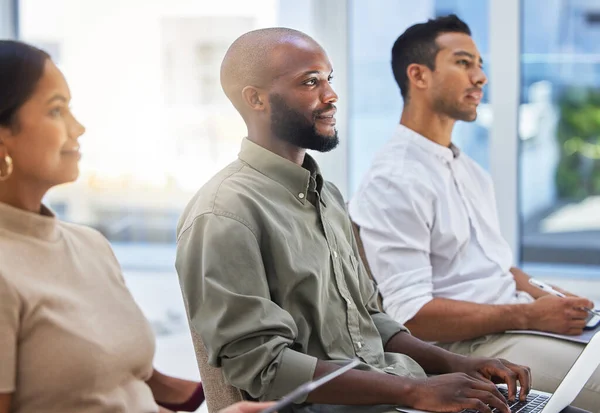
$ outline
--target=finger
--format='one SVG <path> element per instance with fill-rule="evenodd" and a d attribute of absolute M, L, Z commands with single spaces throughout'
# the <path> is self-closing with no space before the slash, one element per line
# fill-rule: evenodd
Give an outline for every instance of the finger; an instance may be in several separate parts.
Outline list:
<path fill-rule="evenodd" d="M 501 379 L 503 383 L 507 384 L 508 396 L 508 400 L 512 401 L 516 399 L 517 385 L 517 374 L 501 363 L 497 363 L 500 365 L 491 373 Z"/>
<path fill-rule="evenodd" d="M 578 309 L 572 308 L 574 309 L 569 309 L 565 311 L 565 315 L 566 315 L 570 318 L 574 319 L 583 320 L 587 319 L 589 313 L 585 310 L 580 308 Z"/>
<path fill-rule="evenodd" d="M 492 413 L 492 408 L 488 406 L 479 399 L 474 398 L 472 399 L 466 399 L 464 403 L 461 406 L 462 409 L 466 409 L 475 411 L 482 413 Z M 510 410 L 499 410 L 503 413 L 510 413 Z"/>
<path fill-rule="evenodd" d="M 519 399 L 522 401 L 525 401 L 531 389 L 531 374 L 530 369 L 524 366 L 513 365 L 509 368 L 517 374 L 520 387 Z"/>
<path fill-rule="evenodd" d="M 565 315 L 570 318 L 573 319 L 582 320 L 586 320 L 588 316 L 588 312 L 585 310 L 581 308 L 573 308 L 565 311 Z"/>
<path fill-rule="evenodd" d="M 267 408 L 273 406 L 276 402 L 253 402 L 245 401 L 243 402 L 239 402 L 224 409 L 219 413 L 258 413 Z"/>
<path fill-rule="evenodd" d="M 517 375 L 517 378 L 520 386 L 519 397 L 520 401 L 525 401 L 532 387 L 532 380 L 531 369 L 527 366 L 516 364 L 508 361 L 504 359 L 499 359 L 502 364 L 503 364 Z"/>
<path fill-rule="evenodd" d="M 584 298 L 571 298 L 573 299 L 568 299 L 570 304 L 574 307 L 576 307 L 593 308 L 594 304 L 589 300 Z"/>
<path fill-rule="evenodd" d="M 476 390 L 473 390 L 464 394 L 472 400 L 477 400 L 481 402 L 485 405 L 489 405 L 489 409 L 495 408 L 500 410 L 505 409 L 509 413 L 509 409 L 507 404 L 503 397 L 498 393 L 499 397 L 489 392 Z"/>
<path fill-rule="evenodd" d="M 472 376 L 484 382 L 493 384 L 493 381 L 489 378 L 482 374 L 478 372 Z"/>
<path fill-rule="evenodd" d="M 569 328 L 579 329 L 583 329 L 586 325 L 586 320 L 582 320 L 578 319 L 576 320 L 572 320 L 569 324 Z"/>
<path fill-rule="evenodd" d="M 488 381 L 486 382 L 481 382 L 477 383 L 472 387 L 472 391 L 477 392 L 481 392 L 485 393 L 490 394 L 499 399 L 500 400 L 506 401 L 505 397 L 500 392 L 496 385 Z"/>
<path fill-rule="evenodd" d="M 574 336 L 583 334 L 583 328 L 572 328 L 567 331 L 566 335 L 570 335 Z"/>

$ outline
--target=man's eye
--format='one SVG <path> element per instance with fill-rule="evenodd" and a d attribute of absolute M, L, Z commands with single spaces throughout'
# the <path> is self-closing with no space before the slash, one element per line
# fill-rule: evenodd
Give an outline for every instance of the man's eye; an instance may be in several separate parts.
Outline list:
<path fill-rule="evenodd" d="M 331 83 L 333 82 L 334 78 L 335 77 L 331 76 L 328 78 L 328 82 Z"/>
<path fill-rule="evenodd" d="M 62 111 L 61 112 L 61 108 L 54 108 L 49 112 L 51 116 L 60 116 Z"/>
<path fill-rule="evenodd" d="M 461 65 L 467 66 L 471 63 L 467 60 L 461 59 L 463 60 L 459 60 L 457 63 Z"/>
<path fill-rule="evenodd" d="M 304 83 L 309 86 L 313 86 L 316 85 L 317 81 L 317 80 L 313 78 L 314 79 L 309 79 L 309 80 Z"/>

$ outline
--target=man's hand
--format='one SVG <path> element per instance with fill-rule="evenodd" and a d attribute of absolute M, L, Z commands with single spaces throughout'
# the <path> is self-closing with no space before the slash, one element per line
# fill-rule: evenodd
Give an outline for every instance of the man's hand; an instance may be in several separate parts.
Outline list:
<path fill-rule="evenodd" d="M 491 383 L 506 383 L 508 388 L 509 401 L 514 401 L 516 397 L 517 387 L 517 381 L 520 385 L 521 389 L 519 396 L 521 401 L 525 401 L 531 389 L 531 372 L 529 367 L 518 365 L 502 359 L 490 358 L 481 358 L 458 356 L 457 361 L 452 365 L 453 371 L 465 373 L 472 377 Z"/>
<path fill-rule="evenodd" d="M 409 406 L 416 409 L 437 412 L 459 412 L 465 409 L 472 409 L 484 413 L 491 413 L 494 407 L 501 413 L 511 413 L 504 398 L 493 383 L 475 378 L 464 373 L 451 373 L 418 380 L 415 387 L 411 393 L 411 397 Z"/>
<path fill-rule="evenodd" d="M 540 298 L 528 305 L 526 313 L 528 322 L 527 329 L 543 331 L 561 334 L 574 335 L 582 334 L 588 314 L 584 308 L 593 308 L 594 305 L 589 299 L 569 297 L 564 298 L 549 295 Z"/>

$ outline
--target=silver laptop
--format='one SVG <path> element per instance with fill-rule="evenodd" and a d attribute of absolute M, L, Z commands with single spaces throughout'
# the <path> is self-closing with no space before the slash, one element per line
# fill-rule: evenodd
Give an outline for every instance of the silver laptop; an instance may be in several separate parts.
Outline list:
<path fill-rule="evenodd" d="M 600 333 L 596 333 L 591 339 L 573 365 L 559 386 L 553 394 L 532 390 L 529 395 L 526 402 L 519 402 L 518 400 L 512 403 L 511 410 L 512 413 L 558 413 L 571 404 L 594 372 L 600 363 Z M 420 410 L 398 407 L 397 411 L 408 413 L 427 413 Z M 507 396 L 506 385 L 499 385 L 499 390 Z M 476 412 L 472 410 L 463 410 L 463 412 Z M 497 408 L 492 411 L 497 413 Z"/>

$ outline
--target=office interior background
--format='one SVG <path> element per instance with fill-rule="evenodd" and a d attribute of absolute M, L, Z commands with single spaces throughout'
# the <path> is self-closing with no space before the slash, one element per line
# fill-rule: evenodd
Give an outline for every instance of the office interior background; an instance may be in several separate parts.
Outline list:
<path fill-rule="evenodd" d="M 83 154 L 81 178 L 75 183 L 54 189 L 45 200 L 63 219 L 96 227 L 111 241 L 133 294 L 151 322 L 157 335 L 156 366 L 168 373 L 190 378 L 199 376 L 174 266 L 176 222 L 185 204 L 205 181 L 236 157 L 246 127 L 224 95 L 219 84 L 219 64 L 229 44 L 244 32 L 262 27 L 283 26 L 299 29 L 316 38 L 327 50 L 334 66 L 334 86 L 340 97 L 338 123 L 342 144 L 332 153 L 316 155 L 327 178 L 337 184 L 348 199 L 352 197 L 375 152 L 389 139 L 400 117 L 402 102 L 390 68 L 390 49 L 397 36 L 409 26 L 431 17 L 455 13 L 469 24 L 481 52 L 490 82 L 476 122 L 456 124 L 454 142 L 491 173 L 496 186 L 501 227 L 515 254 L 516 262 L 531 274 L 600 301 L 600 0 L 218 0 L 0 0 L 0 35 L 4 38 L 18 38 L 47 50 L 64 73 L 72 90 L 74 111 L 88 130 L 81 140 Z"/>

